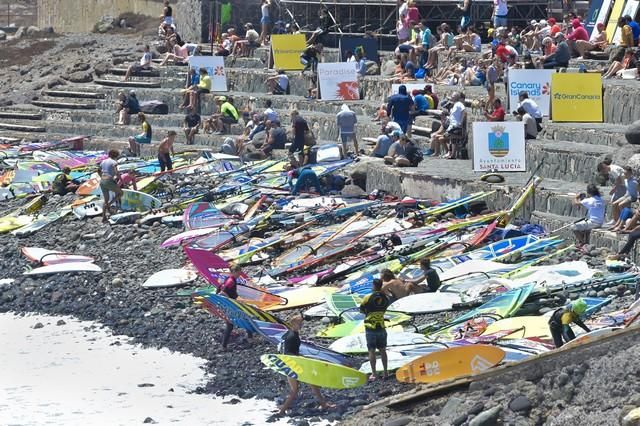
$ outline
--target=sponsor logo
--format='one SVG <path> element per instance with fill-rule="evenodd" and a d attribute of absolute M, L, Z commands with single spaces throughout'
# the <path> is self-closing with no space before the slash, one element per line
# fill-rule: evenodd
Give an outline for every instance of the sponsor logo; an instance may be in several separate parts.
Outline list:
<path fill-rule="evenodd" d="M 509 84 L 509 88 L 511 96 L 516 96 L 522 91 L 527 91 L 530 97 L 540 97 L 544 95 L 549 95 L 550 91 L 550 82 L 543 83 L 523 82 L 514 81 Z"/>
<path fill-rule="evenodd" d="M 567 100 L 588 101 L 599 100 L 602 98 L 600 94 L 596 94 L 588 95 L 590 94 L 570 93 L 556 93 L 553 95 L 555 100 Z"/>
<path fill-rule="evenodd" d="M 491 128 L 492 132 L 488 134 L 488 148 L 491 155 L 497 158 L 502 158 L 509 154 L 509 133 L 505 131 L 505 127 L 498 125 Z"/>
<path fill-rule="evenodd" d="M 473 373 L 479 373 L 488 369 L 494 365 L 490 362 L 484 358 L 478 355 L 477 355 L 471 360 L 470 365 L 470 367 Z"/>
<path fill-rule="evenodd" d="M 274 368 L 277 372 L 293 379 L 298 379 L 299 375 L 303 370 L 296 362 L 290 359 L 286 362 L 281 359 L 276 355 L 272 354 L 267 356 L 271 368 Z"/>
<path fill-rule="evenodd" d="M 344 387 L 348 388 L 358 386 L 360 382 L 360 380 L 358 377 L 344 376 L 342 378 L 342 383 Z"/>
<path fill-rule="evenodd" d="M 418 374 L 422 376 L 427 376 L 429 377 L 433 376 L 437 376 L 441 374 L 439 363 L 439 362 L 435 361 L 430 363 L 428 362 L 423 364 L 419 366 Z"/>
<path fill-rule="evenodd" d="M 217 76 L 223 76 L 225 75 L 224 68 L 223 66 L 216 66 L 215 70 L 214 71 L 214 75 Z"/>

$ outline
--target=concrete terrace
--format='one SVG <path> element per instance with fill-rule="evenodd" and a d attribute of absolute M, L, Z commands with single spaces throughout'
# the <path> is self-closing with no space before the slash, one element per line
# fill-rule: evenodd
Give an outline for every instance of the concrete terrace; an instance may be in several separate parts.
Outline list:
<path fill-rule="evenodd" d="M 186 78 L 186 66 L 161 67 L 157 64 L 153 71 L 141 73 L 127 83 L 122 82 L 123 68 L 114 67 L 108 74 L 90 83 L 70 84 L 43 91 L 31 104 L 14 106 L 0 110 L 0 137 L 31 140 L 86 135 L 92 138 L 88 146 L 94 148 L 127 147 L 127 137 L 139 133 L 138 125 L 116 126 L 113 105 L 119 91 L 134 88 L 140 101 L 161 100 L 169 104 L 169 115 L 149 115 L 156 143 L 167 130 L 179 130 L 185 114 L 177 108 L 182 99 L 180 91 Z M 570 194 L 584 192 L 587 183 L 594 182 L 597 163 L 607 156 L 613 157 L 628 144 L 624 137 L 624 128 L 640 117 L 640 83 L 608 80 L 604 86 L 604 123 L 545 123 L 538 140 L 527 143 L 527 167 L 530 172 L 544 161 L 538 173 L 544 179 L 535 195 L 527 204 L 521 216 L 553 230 L 583 217 L 584 210 L 572 206 Z M 495 208 L 508 206 L 529 177 L 529 173 L 506 173 L 506 183 L 496 185 L 479 182 L 479 173 L 473 173 L 471 160 L 449 160 L 426 158 L 417 168 L 399 169 L 385 166 L 377 159 L 367 159 L 359 168 L 367 168 L 366 190 L 383 189 L 400 196 L 429 197 L 440 199 L 474 191 L 493 189 L 497 191 L 488 204 Z M 291 96 L 273 96 L 266 93 L 265 78 L 269 72 L 265 67 L 267 49 L 258 49 L 252 58 L 226 59 L 228 86 L 240 111 L 248 105 L 261 112 L 265 99 L 271 99 L 285 127 L 289 124 L 288 111 L 295 108 L 309 121 L 321 141 L 334 142 L 339 138 L 335 117 L 342 103 L 305 100 L 309 81 L 299 72 L 290 72 Z M 358 138 L 378 136 L 380 125 L 371 121 L 374 112 L 390 93 L 392 83 L 378 75 L 364 78 L 361 87 L 365 99 L 350 105 L 358 115 Z M 176 150 L 199 149 L 218 149 L 226 136 L 198 134 L 194 147 L 185 145 L 180 131 Z M 591 242 L 616 251 L 625 238 L 606 231 L 595 231 Z M 212 94 L 202 97 L 201 110 L 203 118 L 211 114 L 215 107 Z M 487 97 L 483 87 L 464 88 L 468 101 Z M 441 99 L 459 88 L 452 86 L 434 86 Z M 427 142 L 428 131 L 415 131 L 417 142 L 423 145 Z M 336 61 L 338 52 L 334 49 L 325 49 L 325 61 Z M 430 130 L 432 118 L 420 117 L 419 127 Z M 481 120 L 481 110 L 470 109 L 471 121 Z M 603 66 L 597 61 L 584 61 L 591 70 Z M 156 155 L 154 146 L 144 148 L 143 155 Z M 497 96 L 505 99 L 504 86 L 499 84 Z M 241 126 L 234 126 L 231 133 L 238 134 Z M 137 57 L 127 57 L 127 63 L 135 62 Z M 570 231 L 566 230 L 560 234 L 570 237 Z"/>

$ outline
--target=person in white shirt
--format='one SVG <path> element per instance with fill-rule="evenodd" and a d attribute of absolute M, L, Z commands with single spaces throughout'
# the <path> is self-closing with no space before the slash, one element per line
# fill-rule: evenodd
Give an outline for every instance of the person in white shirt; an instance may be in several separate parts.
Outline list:
<path fill-rule="evenodd" d="M 615 203 L 619 199 L 625 196 L 627 189 L 625 185 L 625 178 L 624 169 L 620 166 L 612 164 L 608 161 L 599 162 L 597 169 L 598 173 L 607 177 L 613 183 L 613 187 L 610 192 L 611 197 L 611 202 Z M 612 223 L 619 219 L 619 210 L 616 209 L 614 204 L 612 210 Z"/>
<path fill-rule="evenodd" d="M 152 54 L 151 54 L 149 45 L 145 45 L 142 57 L 141 58 L 139 64 L 136 64 L 129 66 L 124 77 L 124 81 L 128 80 L 133 72 L 138 72 L 142 70 L 146 70 L 151 68 Z"/>
<path fill-rule="evenodd" d="M 399 17 L 396 28 L 397 32 L 398 40 L 400 44 L 405 42 L 410 39 L 411 30 L 407 21 L 408 17 L 408 6 L 405 0 L 398 0 L 399 8 L 399 12 L 398 10 Z"/>
<path fill-rule="evenodd" d="M 277 112 L 272 108 L 272 102 L 269 98 L 265 102 L 265 108 L 266 108 L 263 114 L 265 116 L 265 120 L 267 120 L 273 122 L 279 121 L 279 117 Z"/>
<path fill-rule="evenodd" d="M 537 132 L 540 132 L 542 129 L 542 119 L 543 115 L 539 107 L 536 102 L 530 99 L 527 91 L 521 91 L 519 94 L 519 101 L 518 108 L 522 107 L 525 111 L 535 119 L 537 127 Z"/>
<path fill-rule="evenodd" d="M 456 92 L 455 91 L 452 95 L 451 101 L 455 103 L 450 111 L 449 121 L 449 125 L 447 129 L 447 132 L 451 133 L 454 129 L 462 127 L 466 110 L 464 103 L 464 94 Z"/>
<path fill-rule="evenodd" d="M 270 15 L 270 10 L 271 0 L 262 0 L 261 5 L 261 30 L 259 42 L 262 43 L 267 43 L 270 33 L 271 22 Z"/>
<path fill-rule="evenodd" d="M 580 246 L 588 243 L 591 230 L 601 228 L 604 223 L 605 213 L 605 203 L 601 196 L 597 186 L 593 184 L 588 184 L 586 194 L 580 194 L 575 197 L 573 204 L 577 206 L 583 206 L 588 210 L 587 218 L 573 224 L 571 229 L 573 231 L 579 247 Z"/>
<path fill-rule="evenodd" d="M 493 0 L 494 7 L 493 16 L 492 16 L 494 24 L 494 28 L 505 27 L 508 25 L 507 20 L 508 11 L 507 0 Z"/>
<path fill-rule="evenodd" d="M 274 76 L 268 77 L 265 83 L 268 85 L 270 93 L 274 95 L 283 95 L 288 93 L 289 87 L 289 79 L 284 70 L 278 70 L 278 74 Z"/>
<path fill-rule="evenodd" d="M 525 127 L 525 140 L 536 139 L 538 132 L 537 128 L 537 124 L 535 120 L 523 107 L 519 107 L 516 112 L 519 120 L 523 122 Z"/>

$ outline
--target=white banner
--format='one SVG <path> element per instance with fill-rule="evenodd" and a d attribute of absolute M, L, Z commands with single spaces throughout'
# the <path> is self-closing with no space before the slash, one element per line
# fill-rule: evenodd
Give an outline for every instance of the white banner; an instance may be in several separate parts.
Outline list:
<path fill-rule="evenodd" d="M 527 91 L 530 97 L 539 107 L 544 116 L 549 116 L 550 112 L 551 75 L 556 71 L 539 69 L 533 70 L 515 69 L 509 71 L 508 75 L 509 99 L 509 110 L 515 111 L 519 102 L 518 96 L 521 91 Z"/>
<path fill-rule="evenodd" d="M 224 58 L 220 56 L 189 56 L 189 66 L 196 69 L 196 73 L 201 68 L 206 68 L 212 81 L 212 92 L 227 92 L 227 87 L 226 74 L 224 66 Z"/>
<path fill-rule="evenodd" d="M 473 147 L 474 171 L 486 171 L 496 169 L 500 172 L 517 171 L 526 171 L 525 156 L 525 140 L 524 123 L 520 122 L 473 122 Z"/>
<path fill-rule="evenodd" d="M 318 64 L 318 70 L 320 90 L 320 96 L 322 100 L 359 100 L 359 87 L 355 64 L 343 62 L 345 63 L 322 63 Z"/>

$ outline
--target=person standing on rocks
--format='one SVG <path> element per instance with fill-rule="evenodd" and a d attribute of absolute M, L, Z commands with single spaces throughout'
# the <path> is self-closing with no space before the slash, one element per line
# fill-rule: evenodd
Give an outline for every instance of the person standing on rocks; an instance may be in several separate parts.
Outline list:
<path fill-rule="evenodd" d="M 290 321 L 290 329 L 282 336 L 283 346 L 283 354 L 285 355 L 300 356 L 300 344 L 301 346 L 300 332 L 303 321 L 303 317 L 300 315 L 293 317 Z M 290 388 L 290 392 L 283 404 L 279 409 L 279 415 L 284 415 L 286 411 L 292 404 L 297 397 L 299 388 L 299 382 L 295 379 L 287 376 L 287 380 Z M 320 405 L 320 408 L 325 410 L 336 407 L 334 406 L 336 405 L 328 403 L 322 394 L 319 387 L 314 385 L 310 385 L 313 393 Z"/>
<path fill-rule="evenodd" d="M 342 104 L 341 110 L 337 115 L 337 124 L 339 128 L 344 157 L 346 157 L 348 148 L 348 141 L 352 139 L 354 146 L 354 152 L 357 157 L 359 151 L 355 128 L 357 124 L 357 116 L 346 104 Z"/>
<path fill-rule="evenodd" d="M 175 155 L 174 149 L 174 145 L 177 133 L 171 129 L 167 134 L 167 136 L 161 142 L 158 148 L 158 159 L 161 171 L 161 172 L 173 170 L 171 155 Z"/>
<path fill-rule="evenodd" d="M 408 129 L 410 128 L 410 123 L 411 117 L 410 113 L 414 106 L 413 99 L 408 95 L 406 85 L 401 85 L 398 90 L 398 93 L 389 97 L 386 110 L 388 116 L 395 122 L 399 124 L 403 133 L 408 133 Z"/>
<path fill-rule="evenodd" d="M 120 176 L 118 168 L 117 158 L 120 156 L 119 151 L 111 149 L 108 153 L 108 158 L 102 161 L 98 170 L 98 174 L 101 176 L 100 187 L 104 200 L 102 220 L 104 224 L 108 221 L 108 214 L 113 200 L 117 206 L 119 205 L 123 193 L 122 189 L 118 186 L 117 182 Z M 111 192 L 115 193 L 115 198 L 110 201 L 110 194 Z"/>
<path fill-rule="evenodd" d="M 239 266 L 235 265 L 229 268 L 230 274 L 223 283 L 222 286 L 218 287 L 216 294 L 222 294 L 230 299 L 238 299 L 238 290 L 237 292 L 238 280 L 242 276 L 242 271 Z M 225 331 L 223 336 L 222 345 L 223 349 L 226 349 L 234 327 L 232 322 L 227 321 Z M 252 338 L 252 333 L 247 330 L 248 337 Z"/>
<path fill-rule="evenodd" d="M 567 343 L 576 337 L 570 325 L 574 323 L 580 327 L 586 332 L 590 332 L 590 329 L 581 321 L 580 316 L 585 313 L 587 309 L 587 305 L 584 299 L 580 298 L 570 304 L 569 306 L 557 309 L 552 315 L 549 322 L 550 331 L 554 341 L 556 348 L 560 348 L 565 343 Z"/>
<path fill-rule="evenodd" d="M 383 378 L 387 379 L 387 355 L 386 351 L 387 341 L 387 336 L 384 317 L 386 310 L 390 304 L 389 300 L 382 290 L 383 282 L 379 279 L 373 279 L 373 292 L 363 298 L 360 307 L 360 311 L 365 314 L 365 328 L 369 362 L 370 362 L 372 373 L 369 380 L 373 381 L 377 379 L 376 360 L 376 349 L 380 352 L 384 373 Z"/>
<path fill-rule="evenodd" d="M 138 135 L 129 138 L 129 142 L 130 152 L 135 156 L 141 156 L 141 144 L 151 144 L 152 138 L 152 130 L 151 126 L 147 121 L 146 117 L 143 112 L 138 113 L 138 118 L 142 128 L 142 133 Z"/>
<path fill-rule="evenodd" d="M 129 66 L 125 74 L 123 81 L 128 81 L 132 73 L 150 69 L 151 68 L 152 56 L 149 45 L 145 45 L 142 57 L 141 58 L 139 64 L 136 64 Z"/>

